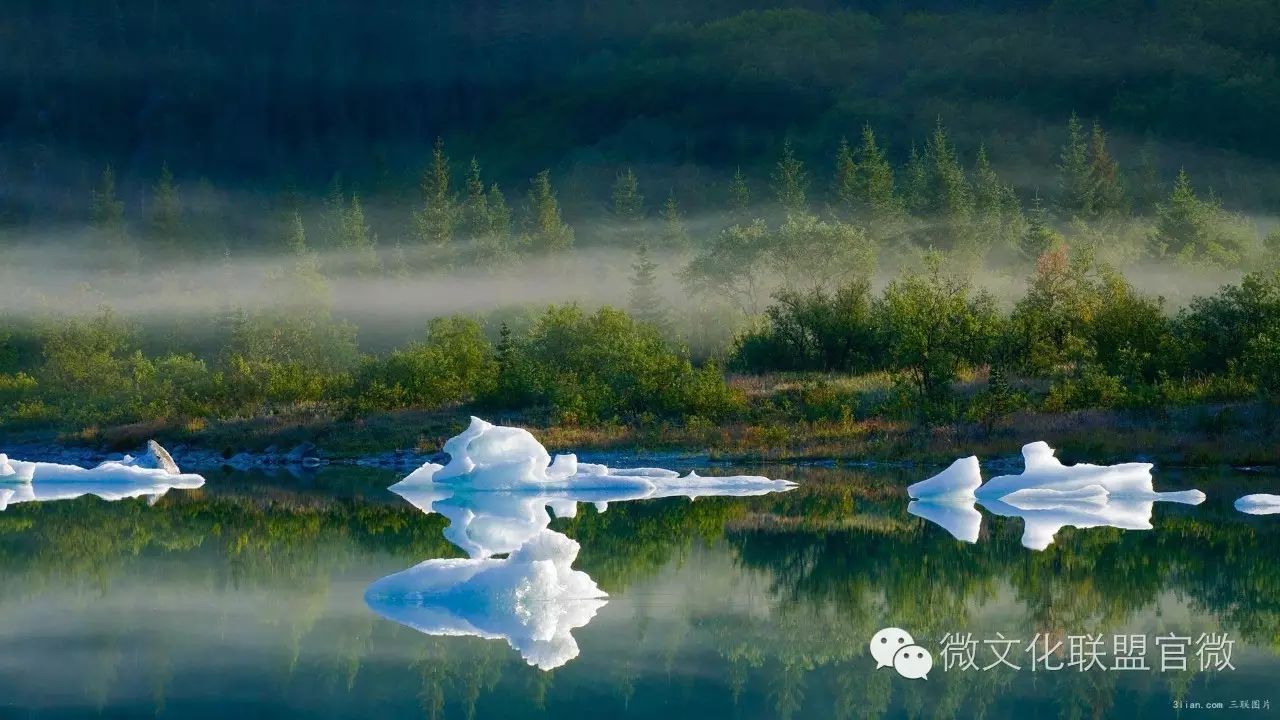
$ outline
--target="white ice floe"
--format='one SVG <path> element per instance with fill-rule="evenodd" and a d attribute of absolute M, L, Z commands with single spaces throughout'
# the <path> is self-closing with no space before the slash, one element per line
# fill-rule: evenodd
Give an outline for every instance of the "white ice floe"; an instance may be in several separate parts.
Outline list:
<path fill-rule="evenodd" d="M 1151 463 L 1129 463 L 1107 466 L 1101 466 L 1084 463 L 1068 466 L 1062 464 L 1054 455 L 1055 451 L 1046 442 L 1035 442 L 1023 446 L 1024 470 L 1020 475 L 996 476 L 976 490 L 978 498 L 1000 498 L 1023 489 L 1037 489 L 1063 491 L 1076 491 L 1092 485 L 1101 486 L 1110 496 L 1145 497 L 1154 495 Z"/>
<path fill-rule="evenodd" d="M 1254 515 L 1267 515 L 1280 513 L 1280 495 L 1266 494 L 1253 494 L 1238 498 L 1234 504 L 1235 509 L 1241 512 Z"/>
<path fill-rule="evenodd" d="M 958 540 L 969 543 L 974 543 L 978 541 L 981 528 L 982 517 L 972 501 L 954 500 L 913 500 L 908 505 L 908 512 L 940 526 Z"/>
<path fill-rule="evenodd" d="M 198 488 L 204 484 L 204 478 L 195 474 L 183 474 L 166 451 L 153 440 L 148 442 L 147 450 L 138 457 L 126 456 L 119 460 L 109 460 L 91 468 L 55 463 L 19 461 L 0 456 L 0 485 L 13 483 L 22 484 L 66 483 L 102 485 L 107 484 L 145 485 L 185 489 Z"/>
<path fill-rule="evenodd" d="M 908 487 L 909 496 L 914 499 L 939 499 L 972 500 L 975 496 L 975 491 L 982 483 L 980 466 L 976 455 L 958 459 L 942 472 L 930 478 L 913 484 Z"/>
<path fill-rule="evenodd" d="M 1175 492 L 1158 492 L 1154 490 L 1151 463 L 1127 463 L 1105 466 L 1083 463 L 1067 466 L 1054 456 L 1055 451 L 1045 442 L 1035 442 L 1023 446 L 1024 470 L 1021 474 L 999 476 L 991 479 L 975 491 L 979 499 L 1006 499 L 1009 495 L 1023 491 L 1069 493 L 1068 499 L 1099 495 L 1102 491 L 1111 498 L 1149 499 L 1192 504 L 1197 504 L 1206 498 L 1199 490 Z"/>
<path fill-rule="evenodd" d="M 365 593 L 366 604 L 380 615 L 430 635 L 472 636 L 504 640 L 530 664 L 544 670 L 557 668 L 577 656 L 580 650 L 570 631 L 588 624 L 607 597 L 585 573 L 570 568 L 579 551 L 578 543 L 556 532 L 540 531 L 505 559 L 452 559 L 430 560 L 372 583 Z"/>
<path fill-rule="evenodd" d="M 655 468 L 611 469 L 604 465 L 578 462 L 574 454 L 558 455 L 553 459 L 532 434 L 524 429 L 494 425 L 473 416 L 468 428 L 445 443 L 444 450 L 451 457 L 446 466 L 428 462 L 392 487 L 397 491 L 422 486 L 446 486 L 475 491 L 607 490 L 628 495 L 625 499 L 674 495 L 695 496 L 713 494 L 761 494 L 792 488 L 795 483 L 752 476 L 702 478 L 693 473 L 683 477 L 672 471 Z"/>

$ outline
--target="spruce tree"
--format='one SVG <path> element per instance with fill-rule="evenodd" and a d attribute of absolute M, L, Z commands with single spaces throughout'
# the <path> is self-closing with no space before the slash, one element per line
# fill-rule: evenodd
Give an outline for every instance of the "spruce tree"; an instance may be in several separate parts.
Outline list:
<path fill-rule="evenodd" d="M 1092 129 L 1089 151 L 1089 193 L 1092 205 L 1091 214 L 1095 217 L 1115 217 L 1125 214 L 1128 209 L 1128 205 L 1121 179 L 1119 165 L 1112 157 L 1107 148 L 1105 133 L 1099 124 L 1095 122 Z"/>
<path fill-rule="evenodd" d="M 153 187 L 151 203 L 151 230 L 153 239 L 162 247 L 171 252 L 177 250 L 182 232 L 183 214 L 179 193 L 172 174 L 167 164 L 163 164 L 157 184 Z"/>
<path fill-rule="evenodd" d="M 622 171 L 616 176 L 611 195 L 612 200 L 611 211 L 615 219 L 621 223 L 629 225 L 637 223 L 643 218 L 643 197 L 639 190 L 638 178 L 629 166 Z"/>
<path fill-rule="evenodd" d="M 742 224 L 750 220 L 751 206 L 751 194 L 750 189 L 742 170 L 738 166 L 729 186 L 729 205 L 731 218 L 735 224 Z"/>
<path fill-rule="evenodd" d="M 924 158 L 914 143 L 910 147 L 907 165 L 905 169 L 906 181 L 905 196 L 907 208 L 912 214 L 921 215 L 926 214 L 929 204 L 929 190 L 928 171 Z"/>
<path fill-rule="evenodd" d="M 367 222 L 359 195 L 353 195 L 342 216 L 342 225 L 341 246 L 346 253 L 351 264 L 357 273 L 364 275 L 374 275 L 381 269 L 377 251 L 377 241 Z"/>
<path fill-rule="evenodd" d="M 856 156 L 856 191 L 861 196 L 861 201 L 869 211 L 873 220 L 879 223 L 894 219 L 901 213 L 901 202 L 896 194 L 893 168 L 885 153 L 878 145 L 874 131 L 869 124 L 865 124 L 862 131 L 862 142 Z"/>
<path fill-rule="evenodd" d="M 527 202 L 526 226 L 531 250 L 542 253 L 551 252 L 561 252 L 571 249 L 574 243 L 574 230 L 563 221 L 559 204 L 551 183 L 549 169 L 545 169 L 531 179 Z"/>
<path fill-rule="evenodd" d="M 864 195 L 859 186 L 858 170 L 852 149 L 847 139 L 842 137 L 836 150 L 833 194 L 836 206 L 845 213 L 851 215 L 855 214 L 862 209 Z"/>
<path fill-rule="evenodd" d="M 1023 259 L 1029 261 L 1034 262 L 1047 252 L 1063 244 L 1063 239 L 1051 226 L 1048 211 L 1038 193 L 1034 196 L 1032 207 L 1029 214 L 1026 230 L 1022 237 L 1018 248 Z"/>
<path fill-rule="evenodd" d="M 635 261 L 632 266 L 631 286 L 629 304 L 632 316 L 637 320 L 660 327 L 666 326 L 666 309 L 657 284 L 657 273 L 658 265 L 651 259 L 647 243 L 642 242 L 637 247 Z"/>
<path fill-rule="evenodd" d="M 491 221 L 490 216 L 489 199 L 481 175 L 481 169 L 477 160 L 474 156 L 471 160 L 466 181 L 466 193 L 462 211 L 462 229 L 468 240 L 473 242 L 489 232 Z"/>
<path fill-rule="evenodd" d="M 431 161 L 420 183 L 423 205 L 413 216 L 415 233 L 420 243 L 434 251 L 437 265 L 447 267 L 456 260 L 456 249 L 454 245 L 454 236 L 459 220 L 458 198 L 452 189 L 450 161 L 445 152 L 443 140 L 438 137 L 433 148 Z"/>
<path fill-rule="evenodd" d="M 109 240 L 123 240 L 125 236 L 124 203 L 117 198 L 115 174 L 109 164 L 101 174 L 99 185 L 91 193 L 90 221 L 93 227 L 107 236 Z"/>
<path fill-rule="evenodd" d="M 1059 189 L 1058 208 L 1064 219 L 1076 216 L 1089 217 L 1093 212 L 1093 198 L 1091 190 L 1089 148 L 1081 121 L 1073 112 L 1068 121 L 1068 134 L 1067 141 L 1061 150 L 1058 168 L 1059 174 Z"/>
<path fill-rule="evenodd" d="M 772 175 L 773 185 L 778 203 L 787 213 L 798 214 L 807 212 L 808 205 L 807 200 L 808 178 L 803 163 L 795 154 L 791 141 L 787 138 L 784 142 L 782 154 Z"/>
<path fill-rule="evenodd" d="M 662 231 L 661 238 L 663 247 L 674 250 L 680 251 L 688 249 L 689 239 L 688 229 L 686 225 L 677 200 L 674 191 L 670 191 L 661 211 L 660 215 L 662 222 Z"/>

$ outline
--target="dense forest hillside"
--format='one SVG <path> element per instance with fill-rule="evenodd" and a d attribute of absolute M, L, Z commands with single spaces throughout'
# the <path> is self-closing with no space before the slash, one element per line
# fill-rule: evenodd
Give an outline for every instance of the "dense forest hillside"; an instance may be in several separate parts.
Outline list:
<path fill-rule="evenodd" d="M 1251 181 L 1261 161 L 1280 159 L 1273 118 L 1280 116 L 1280 6 L 1266 0 L 1068 0 L 747 2 L 442 0 L 267 2 L 14 0 L 0 16 L 0 167 L 10 216 L 74 208 L 66 183 L 88 184 L 109 163 L 127 186 L 147 187 L 164 162 L 181 178 L 244 188 L 298 186 L 318 196 L 339 170 L 367 194 L 409 192 L 436 136 L 448 137 L 460 157 L 479 155 L 504 187 L 524 182 L 538 167 L 584 176 L 627 162 L 691 191 L 744 165 L 748 175 L 767 172 L 786 135 L 794 135 L 800 156 L 814 162 L 866 122 L 877 126 L 896 161 L 943 116 L 961 146 L 1003 145 L 997 166 L 1013 171 L 1025 191 L 1048 183 L 1037 169 L 1053 165 L 1060 127 L 1071 113 L 1104 122 L 1129 155 L 1146 140 L 1180 148 L 1179 160 L 1232 203 L 1273 202 L 1280 191 Z M 590 201 L 574 197 L 574 212 L 590 212 Z"/>

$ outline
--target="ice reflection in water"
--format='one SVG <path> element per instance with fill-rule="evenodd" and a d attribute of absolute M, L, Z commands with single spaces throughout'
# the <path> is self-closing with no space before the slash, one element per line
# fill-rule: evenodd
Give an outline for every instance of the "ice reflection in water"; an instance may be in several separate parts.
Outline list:
<path fill-rule="evenodd" d="M 431 635 L 465 635 L 504 640 L 530 664 L 546 671 L 561 666 L 576 657 L 580 651 L 570 631 L 588 624 L 607 596 L 586 573 L 572 569 L 580 547 L 574 540 L 549 529 L 552 512 L 561 517 L 574 517 L 579 502 L 591 502 L 599 512 L 607 511 L 608 503 L 672 497 L 750 496 L 790 490 L 794 483 L 753 476 L 703 478 L 655 468 L 611 469 L 601 465 L 579 464 L 572 454 L 552 458 L 526 430 L 494 426 L 474 417 L 468 429 L 445 444 L 451 462 L 444 466 L 428 463 L 390 489 L 425 513 L 439 513 L 450 520 L 443 536 L 469 555 L 469 559 L 434 559 L 378 580 L 365 591 L 366 605 L 382 616 Z"/>

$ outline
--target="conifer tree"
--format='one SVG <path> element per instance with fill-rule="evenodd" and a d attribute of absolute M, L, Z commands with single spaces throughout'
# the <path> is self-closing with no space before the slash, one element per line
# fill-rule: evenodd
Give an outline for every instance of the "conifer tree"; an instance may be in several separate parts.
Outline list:
<path fill-rule="evenodd" d="M 901 202 L 896 194 L 893 168 L 885 153 L 878 145 L 874 131 L 869 124 L 865 124 L 862 131 L 862 141 L 856 157 L 856 189 L 874 221 L 881 223 L 895 219 L 901 212 Z"/>
<path fill-rule="evenodd" d="M 661 238 L 663 247 L 675 250 L 687 250 L 690 243 L 689 233 L 674 192 L 670 191 L 661 211 L 662 229 Z"/>
<path fill-rule="evenodd" d="M 530 249 L 540 253 L 565 251 L 573 247 L 574 241 L 574 230 L 563 221 L 559 204 L 550 180 L 550 171 L 545 169 L 531 179 L 527 202 L 526 225 Z"/>
<path fill-rule="evenodd" d="M 637 247 L 635 261 L 632 266 L 631 288 L 629 298 L 629 303 L 632 316 L 640 321 L 662 327 L 666 324 L 666 309 L 657 284 L 657 265 L 650 256 L 647 243 L 642 242 Z"/>
<path fill-rule="evenodd" d="M 168 165 L 164 163 L 157 184 L 153 187 L 151 203 L 151 228 L 153 239 L 169 251 L 176 250 L 182 234 L 183 212 L 178 189 Z"/>
<path fill-rule="evenodd" d="M 929 204 L 929 188 L 928 171 L 924 158 L 913 142 L 909 151 L 908 162 L 905 170 L 906 180 L 905 197 L 908 210 L 913 214 L 922 215 L 927 211 Z"/>
<path fill-rule="evenodd" d="M 857 167 L 852 149 L 847 139 L 842 137 L 836 150 L 833 194 L 836 206 L 844 212 L 852 215 L 861 209 L 864 194 L 860 191 Z"/>
<path fill-rule="evenodd" d="M 807 212 L 808 206 L 807 200 L 808 178 L 803 163 L 795 154 L 791 141 L 787 138 L 784 142 L 782 155 L 776 165 L 772 178 L 777 201 L 786 212 L 796 214 Z"/>
<path fill-rule="evenodd" d="M 117 196 L 115 175 L 111 166 L 107 166 L 103 171 L 97 188 L 92 191 L 90 217 L 91 223 L 96 230 L 105 234 L 109 240 L 123 240 L 125 235 L 124 204 Z"/>
<path fill-rule="evenodd" d="M 489 199 L 481 175 L 481 169 L 477 159 L 473 157 L 470 163 L 466 183 L 466 193 L 462 211 L 462 229 L 468 239 L 473 241 L 490 231 L 491 220 L 490 216 Z"/>
<path fill-rule="evenodd" d="M 1059 190 L 1058 207 L 1062 217 L 1069 218 L 1074 216 L 1089 217 L 1093 212 L 1093 198 L 1091 190 L 1089 148 L 1081 121 L 1073 112 L 1068 121 L 1068 134 L 1067 141 L 1061 150 L 1058 168 L 1059 174 Z"/>
<path fill-rule="evenodd" d="M 445 152 L 443 140 L 438 137 L 433 148 L 431 161 L 420 183 L 423 205 L 413 216 L 415 234 L 421 244 L 435 251 L 437 265 L 448 267 L 457 259 L 454 244 L 454 235 L 458 225 L 459 215 L 458 199 L 452 189 L 450 161 Z"/>
<path fill-rule="evenodd" d="M 1092 129 L 1089 151 L 1089 193 L 1092 205 L 1090 209 L 1093 217 L 1117 217 L 1127 212 L 1128 205 L 1121 179 L 1119 165 L 1112 157 L 1107 148 L 1105 133 L 1099 124 L 1095 122 Z"/>
<path fill-rule="evenodd" d="M 638 178 L 629 166 L 618 174 L 613 185 L 611 196 L 612 202 L 611 211 L 615 219 L 624 224 L 633 224 L 639 222 L 643 217 L 643 197 L 639 190 Z"/>
<path fill-rule="evenodd" d="M 742 170 L 738 166 L 729 186 L 729 205 L 731 217 L 734 223 L 741 224 L 749 221 L 751 209 L 751 194 L 750 189 Z"/>
<path fill-rule="evenodd" d="M 1034 262 L 1048 251 L 1063 245 L 1063 238 L 1051 226 L 1048 211 L 1037 192 L 1027 220 L 1027 226 L 1018 247 L 1020 254 L 1024 260 Z"/>
<path fill-rule="evenodd" d="M 362 203 L 358 195 L 353 195 L 342 216 L 342 224 L 341 247 L 347 252 L 350 261 L 357 273 L 368 275 L 376 274 L 380 268 L 376 239 L 367 223 Z"/>

